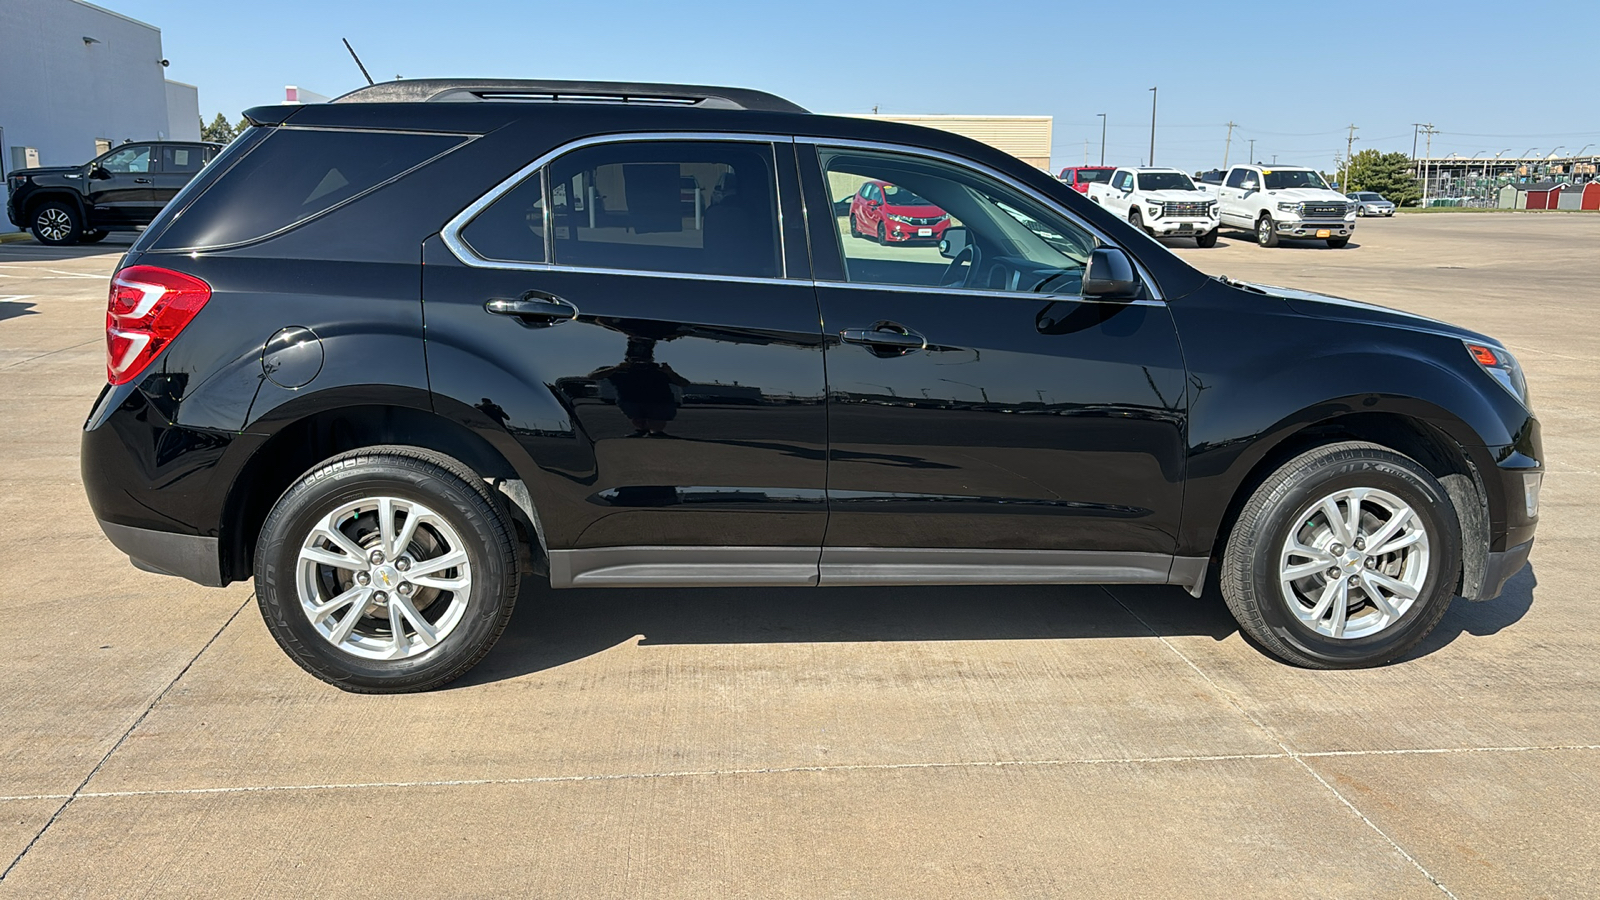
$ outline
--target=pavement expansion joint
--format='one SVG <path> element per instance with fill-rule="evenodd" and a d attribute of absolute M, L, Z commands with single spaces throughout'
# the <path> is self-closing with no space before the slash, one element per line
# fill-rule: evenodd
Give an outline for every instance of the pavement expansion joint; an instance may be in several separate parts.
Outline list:
<path fill-rule="evenodd" d="M 0 874 L 1 883 L 50 829 L 63 813 L 78 797 L 83 796 L 83 790 L 110 758 L 199 659 L 215 642 L 254 598 L 253 593 L 229 616 L 217 630 L 193 656 L 153 698 L 83 779 L 75 790 L 62 798 L 61 804 L 28 843 L 6 867 Z"/>
<path fill-rule="evenodd" d="M 1307 754 L 1299 753 L 1292 748 L 1260 719 L 1253 715 L 1236 700 L 1234 694 L 1218 684 L 1192 660 L 1107 588 L 1101 587 L 1104 592 L 1145 628 L 1269 739 L 1280 747 L 1286 757 L 1290 758 L 1355 815 L 1446 896 L 1456 900 L 1456 895 L 1392 837 L 1367 816 L 1341 792 L 1331 784 L 1306 761 Z"/>

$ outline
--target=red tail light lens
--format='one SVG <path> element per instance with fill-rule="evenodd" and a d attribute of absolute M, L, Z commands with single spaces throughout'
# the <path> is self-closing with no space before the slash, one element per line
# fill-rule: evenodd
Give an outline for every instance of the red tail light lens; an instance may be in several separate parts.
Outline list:
<path fill-rule="evenodd" d="M 106 323 L 108 381 L 115 386 L 136 378 L 188 324 L 211 297 L 211 289 L 207 283 L 190 275 L 154 266 L 137 265 L 121 269 L 112 280 Z"/>

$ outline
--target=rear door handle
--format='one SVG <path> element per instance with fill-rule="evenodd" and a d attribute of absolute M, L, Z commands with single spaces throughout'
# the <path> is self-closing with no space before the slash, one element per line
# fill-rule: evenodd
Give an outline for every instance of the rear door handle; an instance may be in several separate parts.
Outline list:
<path fill-rule="evenodd" d="M 925 338 L 896 323 L 890 322 L 878 322 L 869 329 L 845 329 L 840 332 L 840 340 L 848 343 L 863 344 L 875 349 L 886 349 L 906 353 L 926 349 L 927 343 Z"/>
<path fill-rule="evenodd" d="M 518 299 L 494 298 L 486 301 L 485 308 L 489 313 L 514 317 L 524 320 L 537 320 L 549 325 L 577 318 L 579 311 L 573 304 L 553 295 L 530 291 Z"/>
<path fill-rule="evenodd" d="M 133 183 L 140 184 L 151 184 L 152 180 L 148 178 L 135 178 Z"/>

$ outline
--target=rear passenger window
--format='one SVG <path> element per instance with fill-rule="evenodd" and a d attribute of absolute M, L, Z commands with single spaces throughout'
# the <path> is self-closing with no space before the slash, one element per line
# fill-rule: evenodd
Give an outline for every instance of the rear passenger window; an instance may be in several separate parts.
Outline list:
<path fill-rule="evenodd" d="M 203 164 L 201 147 L 181 147 L 163 146 L 162 151 L 162 167 L 164 172 L 168 174 L 185 174 L 198 172 Z"/>
<path fill-rule="evenodd" d="M 554 263 L 558 265 L 655 272 L 757 277 L 781 277 L 775 176 L 770 143 L 659 141 L 596 145 L 575 151 L 553 162 L 547 170 Z"/>
<path fill-rule="evenodd" d="M 457 135 L 407 134 L 278 128 L 235 164 L 174 220 L 159 240 L 163 247 L 215 247 L 256 239 L 304 221 L 367 192 L 464 142 L 465 138 Z"/>

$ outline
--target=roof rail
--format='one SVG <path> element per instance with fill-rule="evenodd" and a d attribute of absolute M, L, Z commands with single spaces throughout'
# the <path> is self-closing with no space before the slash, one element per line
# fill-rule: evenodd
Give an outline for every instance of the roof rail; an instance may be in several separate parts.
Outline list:
<path fill-rule="evenodd" d="M 806 109 L 775 95 L 750 89 L 670 84 L 506 79 L 410 79 L 380 83 L 360 88 L 334 99 L 332 103 L 375 102 L 458 102 L 462 101 L 622 103 L 797 113 L 808 113 Z"/>

